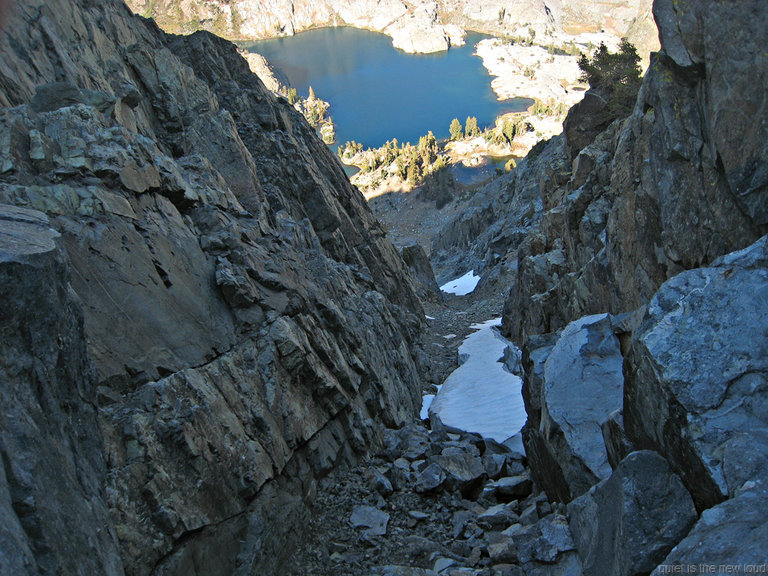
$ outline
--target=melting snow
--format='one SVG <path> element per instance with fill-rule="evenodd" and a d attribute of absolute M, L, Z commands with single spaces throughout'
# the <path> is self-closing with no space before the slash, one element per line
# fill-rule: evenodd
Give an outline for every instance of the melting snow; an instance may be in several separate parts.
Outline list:
<path fill-rule="evenodd" d="M 429 409 L 435 397 L 435 394 L 427 394 L 422 397 L 422 405 L 420 413 L 420 417 L 423 421 L 429 418 Z"/>
<path fill-rule="evenodd" d="M 447 426 L 474 433 L 502 442 L 518 433 L 526 421 L 526 414 L 521 392 L 522 382 L 521 378 L 510 373 L 499 359 L 503 356 L 505 347 L 513 345 L 501 336 L 495 328 L 501 322 L 498 318 L 471 326 L 479 330 L 466 338 L 459 349 L 460 366 L 445 381 L 434 400 L 425 395 L 422 417 L 436 415 Z"/>
<path fill-rule="evenodd" d="M 475 276 L 473 269 L 461 277 L 450 281 L 440 287 L 441 291 L 458 295 L 466 295 L 472 292 L 475 288 L 480 279 L 480 276 Z"/>

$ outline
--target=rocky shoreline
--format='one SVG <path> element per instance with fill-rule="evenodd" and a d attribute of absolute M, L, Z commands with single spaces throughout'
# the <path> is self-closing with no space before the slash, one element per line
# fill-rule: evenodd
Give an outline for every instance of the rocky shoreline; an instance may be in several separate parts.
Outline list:
<path fill-rule="evenodd" d="M 656 43 L 653 22 L 650 13 L 650 0 L 615 0 L 608 13 L 593 8 L 587 0 L 579 0 L 563 7 L 557 3 L 551 6 L 540 0 L 512 5 L 499 1 L 460 0 L 456 2 L 441 0 L 417 0 L 406 4 L 395 0 L 374 1 L 370 0 L 293 2 L 266 2 L 262 0 L 244 0 L 203 2 L 199 0 L 169 0 L 159 9 L 152 0 L 127 0 L 134 13 L 156 19 L 159 25 L 168 32 L 186 34 L 203 28 L 229 40 L 249 40 L 291 35 L 316 27 L 346 25 L 385 33 L 391 36 L 395 47 L 407 52 L 420 53 L 438 52 L 463 44 L 465 31 L 475 31 L 498 36 L 526 36 L 532 31 L 541 38 L 577 27 L 580 31 L 599 32 L 610 20 L 609 33 L 617 37 L 628 35 L 646 54 Z"/>

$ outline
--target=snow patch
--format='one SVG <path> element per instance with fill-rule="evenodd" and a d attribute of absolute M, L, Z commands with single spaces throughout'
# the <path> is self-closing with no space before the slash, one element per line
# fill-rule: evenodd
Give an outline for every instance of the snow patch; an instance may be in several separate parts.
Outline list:
<path fill-rule="evenodd" d="M 478 330 L 466 338 L 459 349 L 461 365 L 451 373 L 440 388 L 435 398 L 429 400 L 428 417 L 438 417 L 446 426 L 474 433 L 502 442 L 519 433 L 527 418 L 522 397 L 522 379 L 508 371 L 500 360 L 507 346 L 513 345 L 501 336 L 497 329 L 501 319 L 497 318 L 471 326 Z"/>
<path fill-rule="evenodd" d="M 441 291 L 458 295 L 466 295 L 472 292 L 475 288 L 480 279 L 480 276 L 474 276 L 474 270 L 470 270 L 469 272 L 459 278 L 449 281 L 440 287 Z"/>

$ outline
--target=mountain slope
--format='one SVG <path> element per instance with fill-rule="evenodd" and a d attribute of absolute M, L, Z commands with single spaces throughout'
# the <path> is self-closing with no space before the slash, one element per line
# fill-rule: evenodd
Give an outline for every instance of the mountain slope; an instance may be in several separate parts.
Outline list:
<path fill-rule="evenodd" d="M 415 416 L 420 396 L 413 348 L 423 313 L 399 256 L 334 157 L 287 102 L 274 98 L 250 71 L 234 46 L 207 33 L 175 38 L 132 15 L 122 1 L 20 2 L 0 40 L 0 180 L 2 267 L 12 276 L 4 286 L 3 380 L 10 383 L 1 430 L 3 541 L 14 541 L 28 562 L 13 573 L 196 574 L 275 573 L 300 530 L 316 478 L 360 457 L 377 441 L 377 423 L 400 425 Z M 36 448 L 46 438 L 58 438 L 55 450 Z M 33 239 L 51 228 L 51 239 L 38 246 Z M 41 284 L 57 296 L 40 297 Z M 67 482 L 49 472 L 60 468 Z"/>

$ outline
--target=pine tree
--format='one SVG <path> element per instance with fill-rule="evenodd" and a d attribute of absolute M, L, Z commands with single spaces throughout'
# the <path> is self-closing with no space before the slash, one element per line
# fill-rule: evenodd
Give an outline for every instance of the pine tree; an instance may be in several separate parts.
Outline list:
<path fill-rule="evenodd" d="M 467 117 L 465 124 L 465 133 L 467 137 L 474 137 L 479 135 L 480 131 L 478 126 L 476 117 Z"/>
<path fill-rule="evenodd" d="M 458 140 L 463 138 L 463 129 L 461 124 L 458 118 L 454 118 L 451 122 L 449 129 L 450 135 L 450 140 Z"/>
<path fill-rule="evenodd" d="M 602 42 L 591 59 L 582 54 L 578 62 L 581 73 L 581 80 L 588 83 L 591 89 L 599 93 L 607 100 L 606 113 L 610 119 L 627 116 L 633 108 L 641 82 L 639 62 L 640 58 L 634 45 L 625 38 L 621 41 L 618 53 L 611 54 Z"/>

